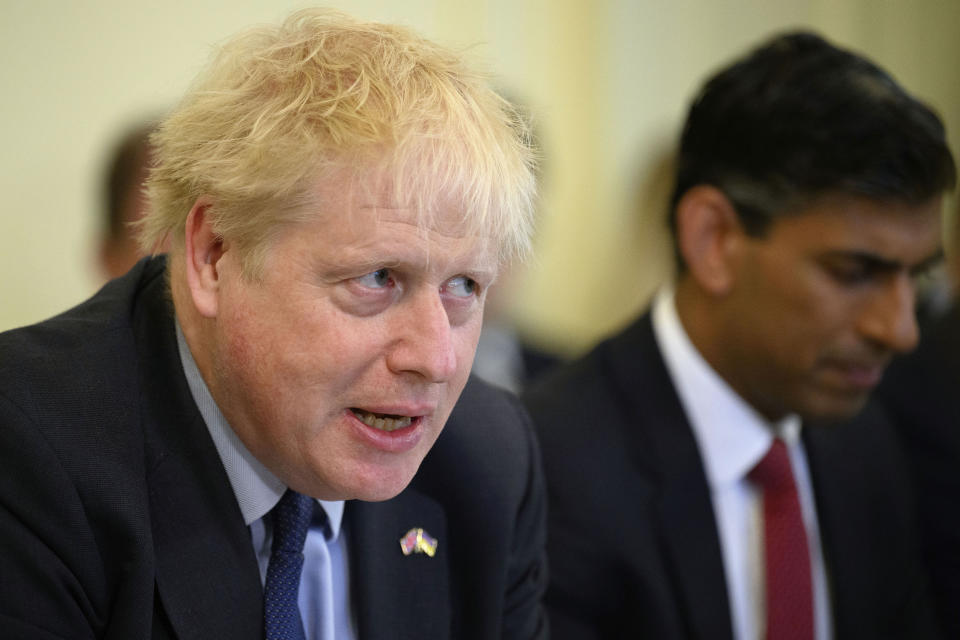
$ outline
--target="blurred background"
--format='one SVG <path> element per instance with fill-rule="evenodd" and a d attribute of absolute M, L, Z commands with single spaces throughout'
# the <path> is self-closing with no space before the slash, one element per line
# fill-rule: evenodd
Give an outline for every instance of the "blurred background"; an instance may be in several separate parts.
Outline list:
<path fill-rule="evenodd" d="M 670 248 L 664 221 L 670 158 L 689 100 L 705 77 L 774 32 L 800 27 L 814 29 L 840 44 L 867 54 L 940 112 L 947 125 L 954 154 L 960 149 L 960 1 L 951 0 L 530 0 L 355 0 L 325 3 L 364 18 L 403 23 L 440 42 L 465 50 L 491 73 L 498 88 L 531 111 L 544 153 L 542 196 L 536 259 L 509 281 L 503 313 L 512 318 L 527 342 L 570 356 L 624 324 L 642 306 L 670 270 Z M 0 181 L 3 197 L 0 225 L 0 331 L 40 320 L 88 297 L 104 280 L 97 247 L 104 228 L 104 175 L 109 155 L 125 130 L 147 118 L 159 117 L 179 97 L 218 41 L 251 23 L 275 22 L 306 3 L 281 0 L 203 0 L 151 2 L 132 0 L 0 0 L 0 76 L 4 116 L 0 121 Z"/>

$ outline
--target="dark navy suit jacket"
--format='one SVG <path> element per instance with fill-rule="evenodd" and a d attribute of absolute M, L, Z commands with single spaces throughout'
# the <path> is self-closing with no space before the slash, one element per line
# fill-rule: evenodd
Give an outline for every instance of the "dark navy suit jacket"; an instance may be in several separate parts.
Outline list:
<path fill-rule="evenodd" d="M 262 638 L 262 593 L 258 569 L 248 531 L 217 453 L 187 387 L 177 352 L 172 311 L 166 292 L 163 258 L 143 261 L 81 306 L 40 324 L 0 334 L 0 637 L 15 639 L 65 638 L 251 640 Z M 347 502 L 344 524 L 349 540 L 352 597 L 360 639 L 539 638 L 547 634 L 540 601 L 546 578 L 543 555 L 545 504 L 538 449 L 528 418 L 516 399 L 472 380 L 413 483 L 395 499 L 380 503 Z M 399 540 L 411 527 L 422 527 L 439 540 L 437 556 L 402 555 Z"/>
<path fill-rule="evenodd" d="M 617 336 L 600 344 L 589 354 L 549 375 L 523 395 L 540 435 L 549 495 L 548 542 L 551 576 L 547 600 L 554 640 L 612 638 L 729 640 L 733 637 L 729 603 L 718 533 L 703 463 L 692 431 L 654 339 L 649 313 Z M 804 425 L 803 436 L 814 487 L 837 640 L 936 637 L 918 556 L 911 497 L 895 439 L 885 417 L 873 406 L 846 424 Z"/>
<path fill-rule="evenodd" d="M 949 311 L 924 328 L 918 350 L 892 364 L 878 392 L 878 399 L 890 410 L 903 443 L 917 490 L 924 558 L 930 573 L 936 608 L 947 638 L 960 638 L 960 302 L 955 302 Z"/>

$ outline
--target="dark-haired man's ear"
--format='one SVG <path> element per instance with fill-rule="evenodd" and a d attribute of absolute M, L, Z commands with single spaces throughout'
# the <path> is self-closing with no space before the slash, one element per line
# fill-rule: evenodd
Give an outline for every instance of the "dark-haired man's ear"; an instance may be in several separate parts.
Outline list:
<path fill-rule="evenodd" d="M 703 290 L 712 295 L 723 296 L 729 292 L 735 280 L 737 259 L 744 240 L 743 230 L 733 205 L 723 192 L 713 186 L 699 185 L 688 190 L 678 202 L 676 212 L 676 229 L 678 245 L 688 271 L 687 277 L 693 278 Z"/>
<path fill-rule="evenodd" d="M 217 316 L 220 274 L 219 269 L 219 262 L 225 251 L 223 239 L 214 232 L 208 210 L 213 203 L 202 197 L 195 202 L 186 220 L 185 237 L 185 250 L 184 254 L 186 279 L 194 306 L 201 316 L 211 318 Z"/>

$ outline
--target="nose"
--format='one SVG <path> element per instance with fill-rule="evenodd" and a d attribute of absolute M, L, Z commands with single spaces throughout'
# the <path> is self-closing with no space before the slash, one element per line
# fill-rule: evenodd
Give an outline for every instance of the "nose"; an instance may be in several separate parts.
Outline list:
<path fill-rule="evenodd" d="M 388 354 L 387 361 L 388 367 L 396 373 L 413 372 L 430 382 L 445 382 L 451 378 L 457 369 L 457 358 L 454 346 L 453 333 L 447 313 L 438 291 L 418 296 L 411 304 L 397 309 L 398 314 L 395 327 L 398 331 L 397 338 Z"/>
<path fill-rule="evenodd" d="M 861 334 L 873 342 L 889 350 L 900 353 L 907 352 L 915 347 L 919 339 L 919 331 L 916 318 L 915 299 L 916 301 L 915 286 L 909 274 L 902 273 L 896 275 L 880 290 L 867 306 L 861 317 L 860 326 Z"/>

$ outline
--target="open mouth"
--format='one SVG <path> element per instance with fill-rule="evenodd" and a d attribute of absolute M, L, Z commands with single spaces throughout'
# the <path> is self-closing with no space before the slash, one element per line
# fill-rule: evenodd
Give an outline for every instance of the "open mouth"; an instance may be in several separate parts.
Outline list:
<path fill-rule="evenodd" d="M 413 417 L 388 414 L 380 414 L 367 411 L 357 408 L 350 408 L 351 412 L 362 422 L 368 426 L 382 431 L 389 432 L 406 427 L 410 426 L 414 419 Z"/>

